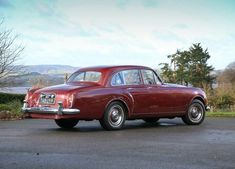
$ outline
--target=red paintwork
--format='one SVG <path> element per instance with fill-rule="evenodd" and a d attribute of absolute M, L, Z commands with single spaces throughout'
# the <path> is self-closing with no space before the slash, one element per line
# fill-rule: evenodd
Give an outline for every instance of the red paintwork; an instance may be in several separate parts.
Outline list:
<path fill-rule="evenodd" d="M 111 86 L 110 82 L 113 74 L 119 71 L 129 69 L 152 69 L 142 66 L 103 66 L 101 67 L 89 67 L 80 69 L 77 71 L 98 71 L 102 73 L 100 81 L 96 83 L 81 82 L 79 83 L 70 83 L 34 90 L 30 90 L 26 99 L 30 107 L 35 107 L 39 106 L 39 96 L 41 92 L 46 93 L 56 93 L 56 100 L 55 104 L 47 106 L 54 107 L 58 107 L 58 102 L 62 100 L 64 108 L 68 108 L 68 98 L 70 95 L 74 95 L 74 100 L 71 108 L 76 108 L 80 109 L 80 113 L 76 115 L 59 115 L 43 114 L 29 113 L 32 118 L 58 119 L 65 118 L 74 118 L 84 120 L 101 119 L 106 108 L 112 101 L 120 101 L 125 105 L 128 110 L 128 119 L 144 118 L 149 117 L 175 117 L 184 115 L 189 105 L 193 99 L 198 98 L 207 106 L 207 101 L 205 93 L 201 89 L 197 88 L 169 84 L 143 85 L 143 79 L 141 85 Z"/>

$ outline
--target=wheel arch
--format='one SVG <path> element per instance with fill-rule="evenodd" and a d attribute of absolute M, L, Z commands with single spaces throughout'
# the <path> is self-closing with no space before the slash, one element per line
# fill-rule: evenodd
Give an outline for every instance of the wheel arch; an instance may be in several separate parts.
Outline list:
<path fill-rule="evenodd" d="M 120 98 L 115 98 L 111 100 L 106 104 L 105 109 L 106 110 L 109 105 L 114 102 L 119 102 L 124 106 L 125 110 L 126 118 L 129 118 L 130 113 L 130 109 L 128 105 L 124 99 Z"/>
<path fill-rule="evenodd" d="M 204 107 L 205 108 L 206 108 L 206 104 L 205 101 L 202 96 L 198 95 L 193 97 L 192 97 L 185 110 L 185 114 L 189 108 L 191 104 L 194 100 L 198 100 L 201 101 Z"/>
<path fill-rule="evenodd" d="M 201 101 L 203 103 L 204 107 L 206 106 L 205 103 L 205 101 L 202 96 L 198 96 L 194 97 L 191 101 L 192 104 L 192 101 L 197 100 Z"/>

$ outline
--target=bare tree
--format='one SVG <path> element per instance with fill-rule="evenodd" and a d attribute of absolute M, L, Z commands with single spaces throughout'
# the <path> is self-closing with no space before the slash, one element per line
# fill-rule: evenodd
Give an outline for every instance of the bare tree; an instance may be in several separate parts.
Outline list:
<path fill-rule="evenodd" d="M 24 48 L 22 45 L 17 43 L 18 35 L 15 35 L 12 30 L 3 28 L 3 21 L 1 21 L 0 24 L 0 79 L 1 79 L 7 76 L 11 73 L 17 71 L 19 71 L 20 67 L 21 66 L 16 65 L 17 62 L 20 58 L 20 56 Z"/>

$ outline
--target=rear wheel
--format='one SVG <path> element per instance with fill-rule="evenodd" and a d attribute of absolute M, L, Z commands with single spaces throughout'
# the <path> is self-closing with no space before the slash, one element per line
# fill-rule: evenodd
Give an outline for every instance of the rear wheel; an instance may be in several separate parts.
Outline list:
<path fill-rule="evenodd" d="M 101 126 L 105 129 L 108 130 L 118 130 L 122 128 L 125 122 L 126 117 L 125 108 L 123 104 L 119 102 L 116 101 L 111 103 L 110 104 L 106 109 L 103 117 L 100 121 Z"/>
<path fill-rule="evenodd" d="M 202 123 L 205 117 L 205 107 L 203 103 L 201 101 L 197 100 L 193 100 L 193 101 L 189 107 L 186 113 L 182 118 L 183 122 L 189 125 L 198 125 Z"/>
<path fill-rule="evenodd" d="M 59 127 L 66 129 L 70 129 L 77 125 L 77 123 L 80 121 L 76 119 L 56 119 L 55 122 Z"/>
<path fill-rule="evenodd" d="M 143 119 L 146 123 L 155 123 L 160 119 L 158 118 L 147 118 Z"/>

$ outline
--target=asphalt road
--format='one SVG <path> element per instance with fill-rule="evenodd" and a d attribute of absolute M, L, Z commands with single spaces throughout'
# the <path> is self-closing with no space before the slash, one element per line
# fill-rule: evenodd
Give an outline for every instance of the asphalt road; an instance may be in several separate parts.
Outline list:
<path fill-rule="evenodd" d="M 183 124 L 180 119 L 169 120 L 165 119 L 160 120 L 158 124 L 152 125 L 148 125 L 140 120 L 127 122 L 124 129 L 120 131 L 104 131 L 97 121 L 87 122 L 79 122 L 75 129 L 67 131 L 57 128 L 53 121 L 49 120 L 34 120 L 4 121 L 0 121 L 0 169 L 40 169 L 44 168 L 55 169 L 68 169 L 79 168 L 84 169 L 88 168 L 111 169 L 129 169 L 133 168 L 140 169 L 149 169 L 153 168 L 170 169 L 235 169 L 235 118 L 206 118 L 203 124 L 199 126 L 188 126 Z"/>

